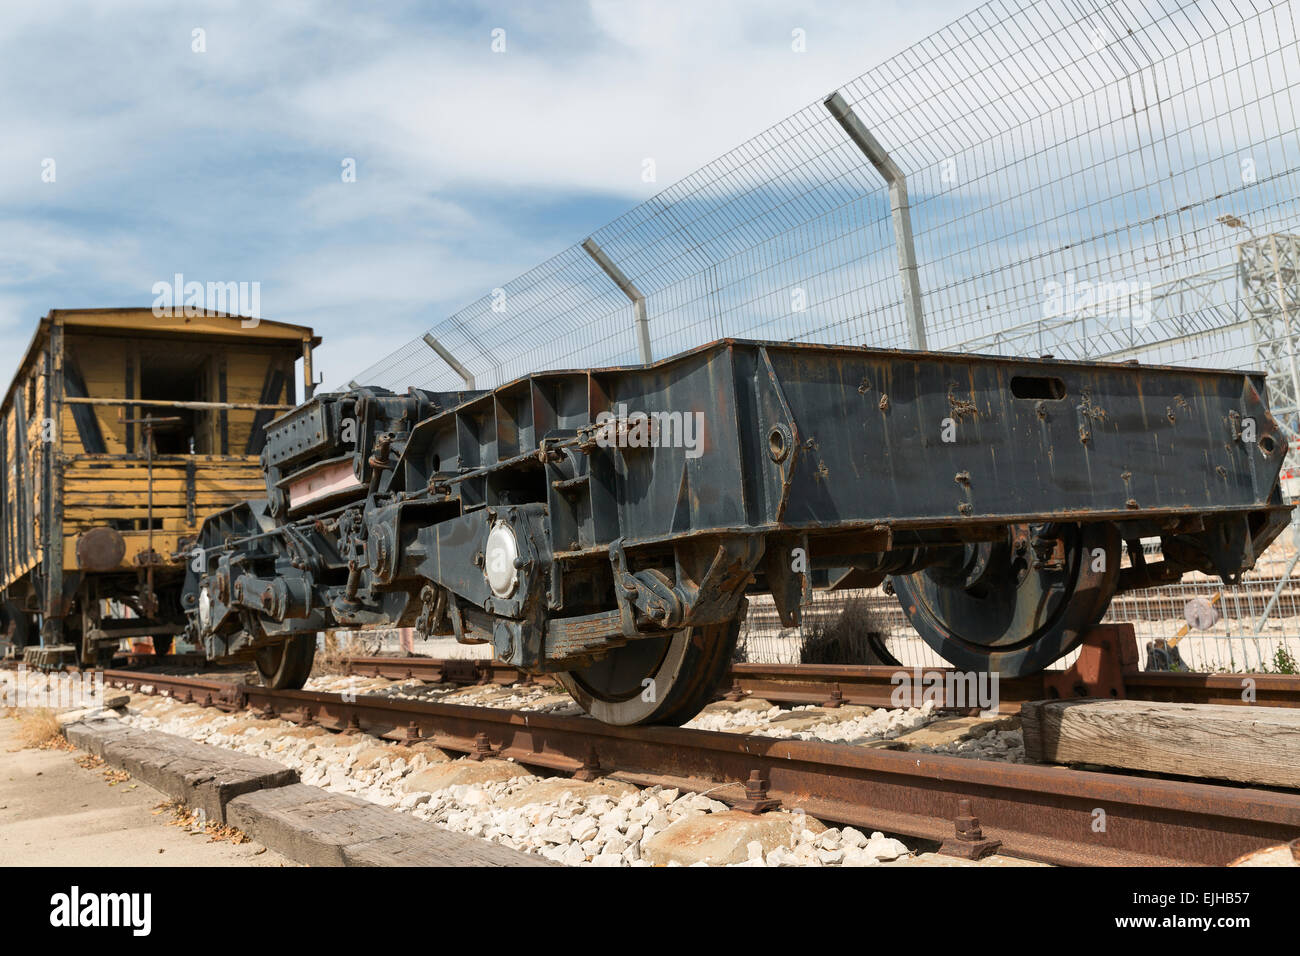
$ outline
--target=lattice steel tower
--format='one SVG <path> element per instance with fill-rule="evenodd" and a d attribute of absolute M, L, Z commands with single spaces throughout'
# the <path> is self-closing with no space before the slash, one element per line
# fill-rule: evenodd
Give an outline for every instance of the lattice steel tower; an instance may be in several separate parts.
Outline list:
<path fill-rule="evenodd" d="M 1240 243 L 1237 247 L 1242 301 L 1249 318 L 1256 367 L 1266 372 L 1269 405 L 1273 415 L 1289 436 L 1288 466 L 1296 468 L 1297 443 L 1300 439 L 1300 372 L 1297 364 L 1295 323 L 1300 317 L 1300 235 L 1274 233 Z"/>

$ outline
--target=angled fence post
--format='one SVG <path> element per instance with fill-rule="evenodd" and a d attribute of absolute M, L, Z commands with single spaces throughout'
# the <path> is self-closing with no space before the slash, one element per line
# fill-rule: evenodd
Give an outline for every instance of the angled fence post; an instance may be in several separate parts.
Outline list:
<path fill-rule="evenodd" d="M 633 303 L 641 359 L 643 363 L 649 365 L 652 361 L 652 354 L 645 297 L 590 236 L 582 242 L 582 247 Z"/>
<path fill-rule="evenodd" d="M 461 377 L 467 389 L 473 390 L 476 388 L 474 376 L 430 333 L 425 333 L 422 340 Z"/>
<path fill-rule="evenodd" d="M 890 193 L 892 218 L 905 306 L 910 327 L 912 347 L 921 351 L 927 347 L 919 274 L 914 245 L 905 175 L 855 113 L 838 90 L 824 101 L 825 107 L 840 124 L 854 143 L 888 183 Z"/>

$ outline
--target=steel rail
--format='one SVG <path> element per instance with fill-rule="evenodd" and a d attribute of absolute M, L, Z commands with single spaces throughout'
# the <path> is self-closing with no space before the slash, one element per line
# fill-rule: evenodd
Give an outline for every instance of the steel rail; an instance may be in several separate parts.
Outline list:
<path fill-rule="evenodd" d="M 746 798 L 744 782 L 756 773 L 766 785 L 766 797 L 824 820 L 935 841 L 952 839 L 961 800 L 981 820 L 985 838 L 1000 840 L 1007 854 L 1061 865 L 1223 865 L 1244 854 L 1292 840 L 1300 833 L 1300 794 L 917 753 L 665 727 L 615 727 L 584 717 L 566 717 L 500 709 L 420 702 L 361 695 L 354 699 L 308 691 L 283 691 L 198 678 L 106 670 L 105 683 L 234 710 L 249 708 L 334 730 L 357 729 L 410 744 L 420 742 L 481 758 L 490 756 L 560 773 L 608 774 L 641 785 L 663 784 L 703 792 L 732 805 Z"/>
<path fill-rule="evenodd" d="M 734 663 L 722 687 L 734 699 L 753 697 L 784 704 L 848 704 L 887 708 L 899 706 L 894 696 L 902 681 L 900 675 L 932 677 L 947 690 L 947 675 L 957 673 L 950 668 L 911 668 L 888 665 L 843 665 Z M 1253 704 L 1300 708 L 1300 675 L 1129 671 L 1122 674 L 1127 699 L 1212 704 L 1245 704 L 1244 691 L 1253 690 Z M 482 683 L 512 684 L 527 677 L 518 669 L 494 660 L 439 659 L 412 657 L 350 657 L 340 662 L 346 674 L 394 679 L 418 679 L 439 683 L 477 684 Z M 1042 675 L 998 681 L 999 709 L 1014 714 L 1025 701 L 1052 698 Z M 958 709 L 941 694 L 936 702 L 942 709 Z"/>

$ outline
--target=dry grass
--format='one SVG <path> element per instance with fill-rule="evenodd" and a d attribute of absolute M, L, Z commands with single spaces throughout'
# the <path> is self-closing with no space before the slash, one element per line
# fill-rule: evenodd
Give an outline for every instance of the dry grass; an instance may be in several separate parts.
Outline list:
<path fill-rule="evenodd" d="M 37 708 L 23 711 L 18 715 L 19 725 L 19 737 L 24 747 L 38 749 L 61 749 L 68 750 L 75 749 L 62 734 L 61 729 L 54 711 L 48 708 Z"/>
<path fill-rule="evenodd" d="M 800 652 L 800 662 L 812 664 L 872 664 L 889 663 L 881 659 L 872 643 L 884 647 L 884 629 L 871 605 L 860 597 L 849 601 L 838 616 L 828 621 L 820 621 L 805 630 L 806 637 Z"/>
<path fill-rule="evenodd" d="M 340 673 L 342 662 L 350 658 L 377 655 L 382 645 L 384 631 L 358 632 L 325 631 L 323 652 L 317 653 L 311 673 L 314 677 Z"/>
<path fill-rule="evenodd" d="M 157 816 L 167 812 L 172 816 L 167 825 L 175 826 L 193 834 L 206 834 L 209 838 L 208 842 L 220 842 L 227 841 L 237 845 L 251 842 L 247 835 L 238 829 L 209 819 L 202 811 L 193 809 L 181 802 L 173 800 L 166 800 L 153 807 L 152 814 Z"/>

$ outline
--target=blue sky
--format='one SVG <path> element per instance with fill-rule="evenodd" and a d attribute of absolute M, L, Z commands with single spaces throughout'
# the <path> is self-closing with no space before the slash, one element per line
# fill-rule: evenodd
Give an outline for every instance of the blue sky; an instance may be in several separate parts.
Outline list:
<path fill-rule="evenodd" d="M 153 284 L 181 272 L 189 281 L 260 281 L 263 317 L 314 326 L 325 339 L 316 363 L 327 384 L 338 384 L 465 304 L 562 249 L 706 162 L 973 8 L 972 0 L 905 3 L 732 2 L 380 3 L 172 3 L 120 0 L 116 2 L 6 3 L 0 50 L 0 372 L 7 382 L 39 318 L 51 308 L 150 305 Z M 657 182 L 641 179 L 645 158 L 655 159 Z M 356 162 L 356 182 L 342 182 L 342 162 Z M 493 52 L 493 30 L 504 30 L 505 52 Z M 804 30 L 806 51 L 791 49 L 794 30 Z M 46 159 L 54 159 L 54 182 L 41 180 Z M 202 29 L 204 52 L 194 51 L 196 29 Z"/>

